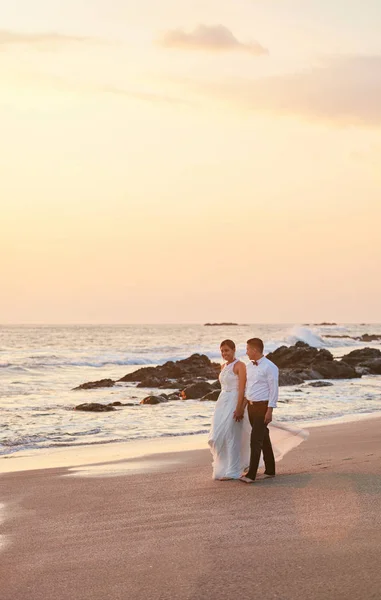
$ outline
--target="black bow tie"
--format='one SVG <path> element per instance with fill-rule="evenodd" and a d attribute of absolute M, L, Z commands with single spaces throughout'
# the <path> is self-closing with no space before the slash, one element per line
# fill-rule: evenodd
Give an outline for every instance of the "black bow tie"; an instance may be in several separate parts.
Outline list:
<path fill-rule="evenodd" d="M 259 361 L 254 360 L 250 361 L 252 362 L 252 364 L 256 365 L 257 367 L 259 363 L 257 362 Z"/>

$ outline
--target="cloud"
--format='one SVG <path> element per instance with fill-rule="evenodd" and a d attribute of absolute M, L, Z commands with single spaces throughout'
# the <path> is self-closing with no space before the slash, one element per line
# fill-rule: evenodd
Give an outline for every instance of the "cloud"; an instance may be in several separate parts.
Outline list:
<path fill-rule="evenodd" d="M 246 43 L 240 42 L 228 28 L 222 25 L 208 26 L 204 25 L 200 25 L 192 31 L 188 33 L 181 29 L 168 30 L 159 41 L 160 45 L 165 48 L 171 48 L 187 50 L 201 50 L 214 52 L 233 51 L 242 51 L 257 56 L 268 54 L 268 50 L 255 41 Z"/>
<path fill-rule="evenodd" d="M 42 95 L 54 92 L 62 94 L 68 94 L 72 97 L 77 94 L 89 96 L 112 96 L 127 100 L 132 100 L 145 103 L 188 107 L 193 105 L 192 101 L 178 96 L 164 93 L 160 90 L 154 88 L 150 90 L 130 87 L 116 86 L 94 81 L 94 82 L 84 79 L 76 79 L 69 76 L 63 76 L 32 71 L 14 73 L 12 77 L 5 82 L 0 80 L 0 94 L 2 85 L 5 85 L 5 90 L 8 91 L 13 87 L 19 91 L 21 90 L 36 91 L 39 95 L 40 99 Z M 20 94 L 19 92 L 18 97 L 26 103 L 32 98 L 33 94 Z"/>
<path fill-rule="evenodd" d="M 375 126 L 381 125 L 381 55 L 379 56 L 357 56 L 335 57 L 327 59 L 318 66 L 302 72 L 256 79 L 236 80 L 208 84 L 204 83 L 198 85 L 197 90 L 213 95 L 250 110 L 266 111 L 279 115 L 301 116 L 313 120 L 323 120 L 337 124 Z"/>
<path fill-rule="evenodd" d="M 77 42 L 83 42 L 88 41 L 89 38 L 62 34 L 51 32 L 53 33 L 25 33 L 8 30 L 0 30 L 0 46 L 23 45 L 29 45 L 38 46 L 46 44 L 51 44 Z"/>
<path fill-rule="evenodd" d="M 87 86 L 83 89 L 87 91 L 91 91 L 95 93 L 102 93 L 119 96 L 146 102 L 157 103 L 164 103 L 178 105 L 191 106 L 193 102 L 174 96 L 166 95 L 154 92 L 136 90 L 132 90 L 106 85 L 97 85 L 93 86 Z"/>

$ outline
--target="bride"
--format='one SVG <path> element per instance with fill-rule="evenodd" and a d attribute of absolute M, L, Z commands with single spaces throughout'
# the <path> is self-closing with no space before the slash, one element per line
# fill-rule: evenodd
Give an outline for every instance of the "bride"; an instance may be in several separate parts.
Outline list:
<path fill-rule="evenodd" d="M 236 347 L 232 340 L 224 340 L 220 346 L 221 355 L 224 361 L 219 378 L 221 385 L 221 392 L 216 404 L 208 441 L 213 457 L 213 479 L 222 480 L 239 479 L 244 471 L 248 468 L 250 461 L 250 449 L 251 427 L 246 408 L 244 414 L 244 418 L 239 422 L 234 419 L 235 410 L 240 413 L 245 403 L 246 365 L 235 357 Z M 301 443 L 307 436 L 306 432 L 293 427 L 272 423 L 269 428 L 275 458 L 278 462 L 287 452 Z"/>

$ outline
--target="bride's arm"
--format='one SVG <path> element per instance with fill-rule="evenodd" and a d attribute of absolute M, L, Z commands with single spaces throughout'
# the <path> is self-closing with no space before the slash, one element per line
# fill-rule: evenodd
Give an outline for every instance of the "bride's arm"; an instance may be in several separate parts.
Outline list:
<path fill-rule="evenodd" d="M 239 378 L 239 386 L 237 404 L 236 409 L 234 415 L 235 420 L 239 421 L 243 419 L 246 402 L 245 398 L 246 378 L 246 368 L 245 364 L 239 361 L 235 366 L 236 373 Z"/>

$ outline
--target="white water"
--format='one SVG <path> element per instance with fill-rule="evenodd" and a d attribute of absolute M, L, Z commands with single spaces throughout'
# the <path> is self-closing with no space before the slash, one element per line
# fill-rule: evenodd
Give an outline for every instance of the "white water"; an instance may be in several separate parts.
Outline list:
<path fill-rule="evenodd" d="M 168 360 L 184 358 L 195 352 L 205 353 L 211 358 L 219 361 L 219 344 L 222 339 L 231 338 L 237 342 L 238 356 L 244 356 L 246 339 L 255 336 L 264 338 L 267 353 L 283 344 L 290 345 L 301 339 L 316 347 L 326 347 L 336 356 L 341 356 L 353 349 L 368 345 L 381 348 L 381 344 L 365 344 L 349 339 L 324 338 L 325 334 L 359 336 L 365 333 L 381 333 L 381 325 L 348 325 L 317 327 L 278 325 L 250 325 L 235 327 L 205 327 L 200 325 L 156 326 L 26 326 L 0 327 L 0 405 L 2 412 L 0 427 L 0 454 L 9 455 L 23 448 L 40 448 L 77 445 L 200 433 L 208 431 L 214 403 L 193 401 L 177 401 L 158 406 L 142 406 L 126 407 L 111 413 L 82 413 L 71 410 L 75 405 L 87 401 L 108 402 L 137 402 L 153 390 L 136 389 L 133 385 L 121 384 L 109 389 L 73 392 L 72 388 L 81 383 L 108 377 L 117 379 L 145 364 L 161 364 Z M 323 419 L 381 410 L 381 377 L 372 376 L 350 381 L 335 381 L 332 388 L 312 388 L 307 385 L 281 388 L 277 419 L 283 421 L 294 421 L 310 419 Z"/>

